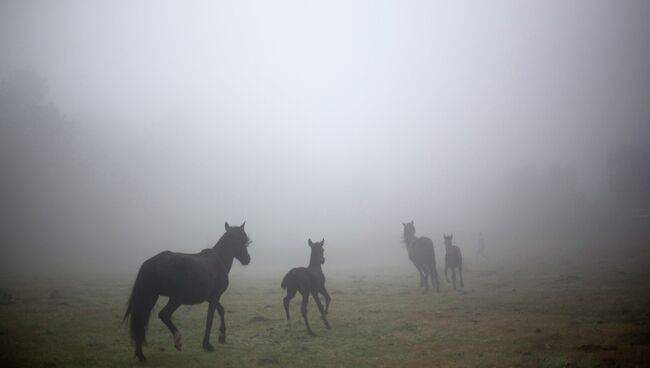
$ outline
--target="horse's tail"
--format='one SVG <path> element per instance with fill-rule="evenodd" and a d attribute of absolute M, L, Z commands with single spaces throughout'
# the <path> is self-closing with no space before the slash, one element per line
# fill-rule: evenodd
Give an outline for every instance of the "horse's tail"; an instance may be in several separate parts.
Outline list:
<path fill-rule="evenodd" d="M 284 277 L 281 283 L 281 287 L 282 289 L 286 289 L 288 280 L 289 273 L 287 273 Z"/>
<path fill-rule="evenodd" d="M 158 293 L 156 289 L 155 266 L 153 259 L 149 259 L 142 264 L 137 276 L 128 302 L 126 311 L 123 318 L 123 323 L 129 321 L 129 327 L 131 340 L 135 342 L 137 347 L 141 347 L 146 341 L 146 330 L 151 312 L 158 298 Z"/>

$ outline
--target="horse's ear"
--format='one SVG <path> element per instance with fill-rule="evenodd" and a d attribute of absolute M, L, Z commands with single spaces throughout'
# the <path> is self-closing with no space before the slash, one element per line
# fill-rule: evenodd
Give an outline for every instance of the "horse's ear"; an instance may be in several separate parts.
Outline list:
<path fill-rule="evenodd" d="M 322 238 L 321 243 L 320 241 L 321 246 L 324 245 L 324 238 Z"/>
<path fill-rule="evenodd" d="M 247 221 L 244 221 L 241 226 L 241 228 L 243 231 L 246 223 L 246 222 Z"/>
<path fill-rule="evenodd" d="M 410 222 L 412 226 L 413 224 L 414 226 L 414 220 L 413 220 Z"/>
<path fill-rule="evenodd" d="M 230 227 L 227 221 L 225 223 L 225 230 L 228 231 Z"/>
<path fill-rule="evenodd" d="M 309 246 L 313 246 L 314 244 L 310 238 L 309 237 L 308 242 Z"/>

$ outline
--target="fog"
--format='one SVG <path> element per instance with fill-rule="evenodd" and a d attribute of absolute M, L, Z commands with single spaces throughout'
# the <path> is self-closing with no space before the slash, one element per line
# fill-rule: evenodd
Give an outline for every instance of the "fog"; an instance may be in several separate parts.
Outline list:
<path fill-rule="evenodd" d="M 244 221 L 252 241 L 250 269 L 287 268 L 308 263 L 307 239 L 325 239 L 326 267 L 410 267 L 401 239 L 402 222 L 414 220 L 418 234 L 431 237 L 442 260 L 442 233 L 453 233 L 455 242 L 472 255 L 479 231 L 484 233 L 489 251 L 502 257 L 517 249 L 578 248 L 646 245 L 650 188 L 650 3 L 646 1 L 512 1 L 466 3 L 429 1 L 235 1 L 231 2 L 111 1 L 1 1 L 0 8 L 0 244 L 2 272 L 81 269 L 134 272 L 142 261 L 161 250 L 193 252 L 212 246 L 224 231 L 224 221 L 237 225 Z"/>

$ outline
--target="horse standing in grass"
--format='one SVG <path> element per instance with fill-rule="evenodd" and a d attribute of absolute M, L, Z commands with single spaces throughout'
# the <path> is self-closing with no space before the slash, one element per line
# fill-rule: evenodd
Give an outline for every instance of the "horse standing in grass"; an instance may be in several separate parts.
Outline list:
<path fill-rule="evenodd" d="M 308 332 L 311 336 L 316 336 L 310 327 L 307 316 L 307 306 L 310 293 L 315 301 L 321 314 L 321 318 L 324 323 L 326 328 L 330 330 L 330 326 L 326 317 L 328 312 L 331 299 L 325 287 L 325 277 L 322 271 L 322 265 L 325 261 L 323 245 L 324 239 L 319 242 L 313 242 L 309 238 L 308 243 L 311 249 L 311 255 L 308 267 L 300 267 L 291 269 L 285 276 L 281 283 L 281 287 L 287 290 L 287 294 L 283 300 L 287 321 L 290 321 L 289 304 L 291 300 L 296 294 L 296 292 L 300 292 L 302 296 L 301 312 Z M 318 292 L 324 296 L 326 304 L 324 308 L 318 296 Z"/>
<path fill-rule="evenodd" d="M 450 282 L 447 274 L 447 270 L 451 267 L 453 284 L 453 289 L 456 290 L 456 278 L 455 269 L 457 268 L 459 273 L 460 279 L 460 287 L 463 288 L 462 265 L 462 255 L 459 247 L 452 244 L 453 235 L 448 236 L 443 234 L 446 252 L 445 259 L 445 276 L 448 283 Z"/>
<path fill-rule="evenodd" d="M 427 237 L 416 237 L 415 232 L 414 221 L 407 223 L 402 223 L 404 227 L 403 232 L 403 240 L 407 249 L 409 258 L 413 263 L 418 271 L 420 278 L 420 287 L 425 287 L 425 292 L 428 292 L 429 288 L 428 278 L 430 277 L 432 285 L 435 285 L 438 292 L 440 291 L 433 243 L 431 239 Z"/>
<path fill-rule="evenodd" d="M 182 347 L 181 334 L 171 320 L 171 316 L 179 306 L 199 304 L 205 301 L 209 302 L 205 332 L 202 345 L 205 350 L 213 352 L 214 348 L 209 341 L 215 308 L 218 311 L 221 323 L 220 328 L 219 343 L 225 343 L 225 336 L 224 308 L 220 302 L 220 298 L 229 285 L 228 275 L 235 257 L 243 265 L 249 265 L 250 257 L 247 248 L 250 241 L 244 229 L 245 223 L 238 227 L 230 226 L 225 222 L 226 231 L 213 248 L 204 250 L 197 254 L 176 253 L 165 251 L 154 256 L 143 263 L 137 275 L 124 317 L 124 321 L 129 320 L 131 340 L 135 342 L 135 354 L 141 362 L 147 361 L 141 349 L 145 339 L 146 329 L 151 311 L 160 295 L 169 297 L 169 301 L 158 314 L 162 322 L 166 325 L 173 336 L 176 349 L 180 351 Z"/>

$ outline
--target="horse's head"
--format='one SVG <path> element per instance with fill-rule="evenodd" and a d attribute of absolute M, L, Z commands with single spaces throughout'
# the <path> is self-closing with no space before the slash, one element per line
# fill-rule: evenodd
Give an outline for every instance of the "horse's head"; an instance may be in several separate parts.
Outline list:
<path fill-rule="evenodd" d="M 245 231 L 245 222 L 240 226 L 230 226 L 226 221 L 225 226 L 226 234 L 224 235 L 228 237 L 228 243 L 227 245 L 234 258 L 238 259 L 242 265 L 248 265 L 250 262 L 250 256 L 248 252 L 248 246 L 251 242 Z"/>
<path fill-rule="evenodd" d="M 325 260 L 324 255 L 324 247 L 323 249 L 324 242 L 324 238 L 319 242 L 314 242 L 313 243 L 311 239 L 308 239 L 308 243 L 311 249 L 311 259 L 310 264 L 315 262 L 317 264 L 324 264 Z"/>
<path fill-rule="evenodd" d="M 414 221 L 413 220 L 410 222 L 406 223 L 402 223 L 404 228 L 403 231 L 403 236 L 404 242 L 408 245 L 415 236 L 415 232 L 416 232 L 414 225 Z"/>
<path fill-rule="evenodd" d="M 444 234 L 443 233 L 444 243 L 446 247 L 448 247 L 452 246 L 453 233 L 448 236 Z"/>

